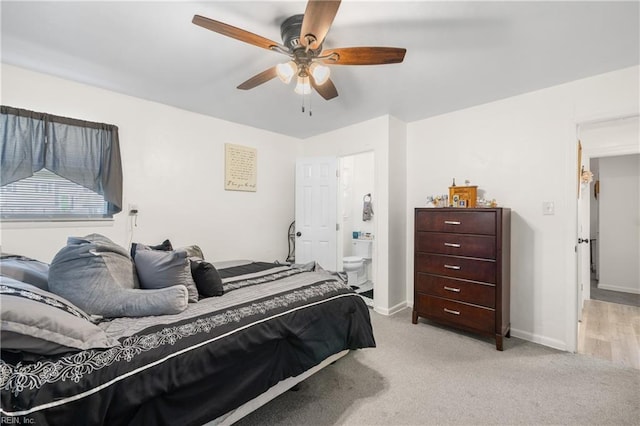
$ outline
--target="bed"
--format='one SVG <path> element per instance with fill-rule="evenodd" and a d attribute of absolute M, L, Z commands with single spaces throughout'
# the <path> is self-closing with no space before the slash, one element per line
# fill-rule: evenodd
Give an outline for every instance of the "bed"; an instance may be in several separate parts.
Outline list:
<path fill-rule="evenodd" d="M 339 275 L 324 270 L 316 264 L 299 265 L 246 261 L 216 263 L 224 288 L 224 296 L 206 298 L 188 305 L 184 311 L 169 315 L 111 318 L 96 323 L 114 345 L 107 348 L 95 348 L 32 359 L 20 353 L 3 351 L 0 366 L 1 414 L 3 423 L 48 425 L 71 424 L 98 425 L 174 425 L 229 424 L 353 349 L 376 347 L 367 306 Z M 12 287 L 5 281 L 0 287 L 10 292 Z"/>

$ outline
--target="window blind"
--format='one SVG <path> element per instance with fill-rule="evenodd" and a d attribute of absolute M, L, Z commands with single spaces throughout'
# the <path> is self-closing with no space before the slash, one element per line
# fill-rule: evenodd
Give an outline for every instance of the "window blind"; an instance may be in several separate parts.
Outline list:
<path fill-rule="evenodd" d="M 108 210 L 108 204 L 102 196 L 86 188 L 61 177 L 46 169 L 41 169 L 32 176 L 4 186 L 0 187 L 0 211 L 3 219 L 76 219 L 80 216 L 87 218 L 104 218 L 109 217 Z"/>

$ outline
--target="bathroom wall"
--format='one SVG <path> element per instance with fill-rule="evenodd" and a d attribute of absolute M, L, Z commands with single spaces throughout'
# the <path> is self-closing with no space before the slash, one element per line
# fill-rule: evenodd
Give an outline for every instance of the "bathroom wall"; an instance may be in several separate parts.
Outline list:
<path fill-rule="evenodd" d="M 343 257 L 351 255 L 352 245 L 351 246 L 352 234 L 355 231 L 366 233 L 374 234 L 374 221 L 362 221 L 363 201 L 363 197 L 367 194 L 371 194 L 374 213 L 376 208 L 375 204 L 374 183 L 374 156 L 373 152 L 367 152 L 341 158 L 342 223 L 343 237 Z"/>

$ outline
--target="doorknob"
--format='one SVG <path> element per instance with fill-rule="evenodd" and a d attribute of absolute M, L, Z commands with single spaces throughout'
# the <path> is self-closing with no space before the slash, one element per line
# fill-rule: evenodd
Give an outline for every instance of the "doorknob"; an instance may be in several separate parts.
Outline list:
<path fill-rule="evenodd" d="M 297 233 L 296 231 L 296 236 L 299 237 L 303 234 L 299 231 Z"/>
<path fill-rule="evenodd" d="M 587 244 L 589 243 L 589 239 L 588 238 L 586 239 L 578 238 L 578 243 L 587 243 Z"/>

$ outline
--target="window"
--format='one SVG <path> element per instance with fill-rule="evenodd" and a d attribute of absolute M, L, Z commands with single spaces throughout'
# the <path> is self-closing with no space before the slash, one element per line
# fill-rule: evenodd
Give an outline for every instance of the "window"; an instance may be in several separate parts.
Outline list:
<path fill-rule="evenodd" d="M 0 212 L 3 220 L 49 220 L 53 219 L 76 220 L 108 218 L 121 211 L 122 199 L 122 172 L 117 130 L 116 126 L 61 117 L 9 107 L 0 106 Z"/>
<path fill-rule="evenodd" d="M 0 187 L 0 207 L 3 219 L 71 219 L 80 217 L 87 218 L 104 218 L 109 217 L 108 210 L 108 205 L 103 196 L 93 191 L 59 176 L 46 169 L 41 169 L 32 176 Z"/>

